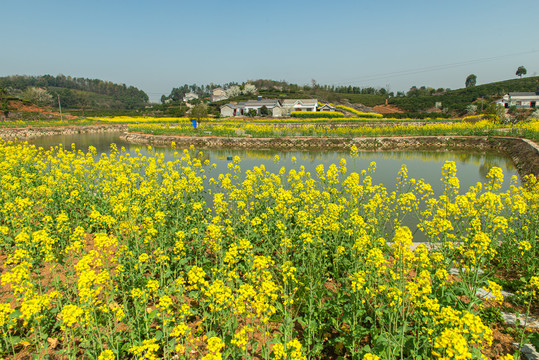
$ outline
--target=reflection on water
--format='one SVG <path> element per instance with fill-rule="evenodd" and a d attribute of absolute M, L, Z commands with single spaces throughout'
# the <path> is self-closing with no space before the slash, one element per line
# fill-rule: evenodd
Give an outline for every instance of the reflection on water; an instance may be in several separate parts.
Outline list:
<path fill-rule="evenodd" d="M 263 164 L 268 171 L 276 173 L 284 166 L 286 171 L 304 166 L 306 171 L 314 175 L 318 165 L 323 164 L 326 171 L 331 164 L 338 164 L 342 158 L 346 159 L 348 172 L 358 172 L 368 168 L 371 162 L 377 162 L 376 170 L 373 176 L 373 184 L 383 184 L 389 192 L 395 190 L 397 174 L 403 164 L 407 166 L 409 178 L 423 179 L 431 185 L 435 194 L 440 195 L 444 189 L 441 180 L 441 168 L 446 161 L 452 161 L 456 163 L 461 192 L 465 192 L 470 186 L 475 186 L 477 182 L 487 182 L 486 174 L 494 166 L 500 167 L 506 177 L 501 191 L 508 190 L 511 176 L 518 174 L 510 158 L 495 153 L 442 151 L 361 151 L 358 158 L 351 158 L 347 151 L 290 151 L 268 150 L 195 150 L 195 155 L 202 161 L 206 160 L 215 165 L 215 169 L 208 168 L 207 177 L 216 177 L 220 174 L 229 172 L 228 166 L 230 158 L 237 156 L 241 158 L 241 169 L 245 171 Z M 175 159 L 174 153 L 182 151 L 169 148 L 154 148 L 150 149 L 146 146 L 127 143 L 119 139 L 120 133 L 102 133 L 100 134 L 86 134 L 44 137 L 29 142 L 47 149 L 60 144 L 69 149 L 72 143 L 80 150 L 87 152 L 89 146 L 95 147 L 98 153 L 110 153 L 112 143 L 134 155 L 137 149 L 144 157 L 156 152 L 164 155 L 165 160 Z M 407 217 L 403 223 L 414 231 L 417 227 L 417 220 Z M 414 233 L 414 241 L 425 241 L 423 234 Z M 211 207 L 212 195 L 206 194 L 206 200 Z M 274 160 L 278 154 L 279 162 Z"/>
<path fill-rule="evenodd" d="M 397 174 L 403 163 L 407 165 L 409 176 L 418 179 L 422 178 L 431 185 L 436 193 L 442 189 L 440 181 L 442 165 L 447 161 L 455 161 L 462 191 L 479 182 L 487 182 L 486 174 L 494 166 L 500 167 L 504 171 L 505 179 L 503 190 L 508 189 L 510 176 L 518 174 L 510 158 L 497 153 L 442 151 L 368 151 L 360 152 L 359 157 L 351 159 L 347 151 L 297 151 L 228 149 L 229 150 L 201 150 L 204 159 L 216 164 L 216 169 L 211 172 L 213 176 L 227 172 L 228 157 L 240 156 L 241 160 L 241 166 L 244 171 L 263 164 L 270 172 L 277 172 L 284 166 L 287 171 L 293 168 L 299 168 L 302 164 L 308 172 L 315 173 L 315 167 L 323 163 L 326 170 L 330 164 L 338 164 L 341 158 L 347 159 L 348 172 L 358 172 L 369 167 L 370 163 L 374 161 L 378 164 L 372 182 L 384 184 L 391 191 L 396 181 Z M 72 143 L 80 150 L 86 152 L 89 146 L 95 147 L 98 153 L 110 153 L 110 143 L 116 143 L 119 148 L 123 147 L 132 154 L 137 148 L 142 155 L 152 155 L 147 146 L 128 143 L 118 137 L 122 134 L 109 132 L 44 137 L 29 141 L 34 144 L 46 148 L 63 144 L 65 148 L 70 148 Z M 175 150 L 168 148 L 156 148 L 152 150 L 164 154 L 166 159 L 173 159 Z M 280 160 L 277 164 L 274 159 L 277 154 Z M 292 163 L 292 158 L 296 158 L 296 163 Z"/>

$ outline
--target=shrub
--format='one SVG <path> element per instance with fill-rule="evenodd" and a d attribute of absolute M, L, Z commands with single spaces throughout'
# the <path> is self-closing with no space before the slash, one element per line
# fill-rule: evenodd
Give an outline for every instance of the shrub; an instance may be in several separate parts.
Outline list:
<path fill-rule="evenodd" d="M 289 114 L 293 117 L 300 118 L 333 118 L 344 117 L 344 114 L 343 114 L 339 112 L 321 111 L 317 112 L 298 111 L 294 111 Z"/>

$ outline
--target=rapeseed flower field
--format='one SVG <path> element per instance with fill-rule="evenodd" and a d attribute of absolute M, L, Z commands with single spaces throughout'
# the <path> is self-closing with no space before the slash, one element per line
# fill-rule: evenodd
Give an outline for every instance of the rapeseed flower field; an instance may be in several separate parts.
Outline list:
<path fill-rule="evenodd" d="M 301 166 L 272 173 L 262 166 L 244 170 L 237 156 L 229 165 L 230 173 L 212 176 L 212 165 L 187 150 L 177 150 L 173 161 L 165 161 L 163 155 L 143 156 L 112 147 L 110 155 L 57 148 L 46 151 L 25 143 L 0 141 L 0 358 L 31 356 L 75 359 L 445 359 L 514 358 L 508 350 L 493 352 L 496 339 L 488 314 L 495 314 L 503 298 L 500 290 L 508 272 L 520 279 L 515 306 L 528 314 L 536 309 L 539 280 L 539 182 L 531 175 L 518 186 L 515 177 L 509 190 L 500 191 L 504 176 L 499 168 L 491 168 L 486 182 L 461 190 L 455 163 L 447 162 L 440 171 L 444 192 L 435 196 L 429 183 L 409 177 L 406 166 L 399 171 L 394 192 L 372 182 L 376 164 L 357 173 L 348 171 L 346 161 L 316 168 L 316 173 L 309 173 Z M 407 216 L 419 219 L 418 230 L 402 225 Z M 418 244 L 413 242 L 416 230 L 424 233 L 429 242 Z M 529 334 L 516 328 L 515 342 L 522 342 Z M 492 293 L 494 299 L 484 299 L 479 289 Z"/>

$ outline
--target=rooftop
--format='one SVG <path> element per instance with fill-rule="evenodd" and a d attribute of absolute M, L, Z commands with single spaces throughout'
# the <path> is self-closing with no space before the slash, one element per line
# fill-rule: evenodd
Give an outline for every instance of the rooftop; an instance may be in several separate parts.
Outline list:
<path fill-rule="evenodd" d="M 282 101 L 283 106 L 292 106 L 298 102 L 298 101 L 302 103 L 300 104 L 314 106 L 318 102 L 317 99 L 286 99 Z"/>

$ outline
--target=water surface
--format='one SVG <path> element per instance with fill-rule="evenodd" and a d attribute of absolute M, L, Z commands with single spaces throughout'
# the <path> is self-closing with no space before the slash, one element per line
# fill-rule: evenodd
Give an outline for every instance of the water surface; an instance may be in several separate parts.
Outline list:
<path fill-rule="evenodd" d="M 442 167 L 446 161 L 455 161 L 462 192 L 479 182 L 488 182 L 486 176 L 491 167 L 496 166 L 501 168 L 505 176 L 505 181 L 502 190 L 507 190 L 509 186 L 509 179 L 518 173 L 510 158 L 502 154 L 492 152 L 448 151 L 366 151 L 360 152 L 359 158 L 351 158 L 349 152 L 343 150 L 317 151 L 309 150 L 301 151 L 226 149 L 217 150 L 205 149 L 201 150 L 204 158 L 216 164 L 216 169 L 211 172 L 213 176 L 228 172 L 229 157 L 239 156 L 241 160 L 241 167 L 243 171 L 251 169 L 262 164 L 271 172 L 277 172 L 284 166 L 286 170 L 297 169 L 302 165 L 312 174 L 316 173 L 315 169 L 319 164 L 323 164 L 326 171 L 331 164 L 338 164 L 342 158 L 346 159 L 348 172 L 358 172 L 368 168 L 371 162 L 376 162 L 377 166 L 373 179 L 373 183 L 385 185 L 389 191 L 393 190 L 398 172 L 403 164 L 407 165 L 409 178 L 423 179 L 430 184 L 437 195 L 441 192 L 443 187 L 440 181 Z M 75 144 L 76 148 L 86 152 L 89 146 L 95 147 L 98 153 L 110 153 L 111 149 L 110 144 L 115 143 L 119 148 L 123 147 L 133 155 L 136 148 L 144 155 L 152 155 L 147 146 L 129 143 L 119 139 L 122 133 L 108 132 L 96 133 L 48 136 L 39 138 L 29 141 L 35 145 L 47 148 L 61 144 L 67 149 L 71 148 L 71 144 Z M 156 152 L 165 153 L 165 158 L 173 160 L 174 149 L 162 147 L 151 150 Z M 274 161 L 276 154 L 280 161 Z M 296 164 L 291 160 L 296 158 Z"/>

